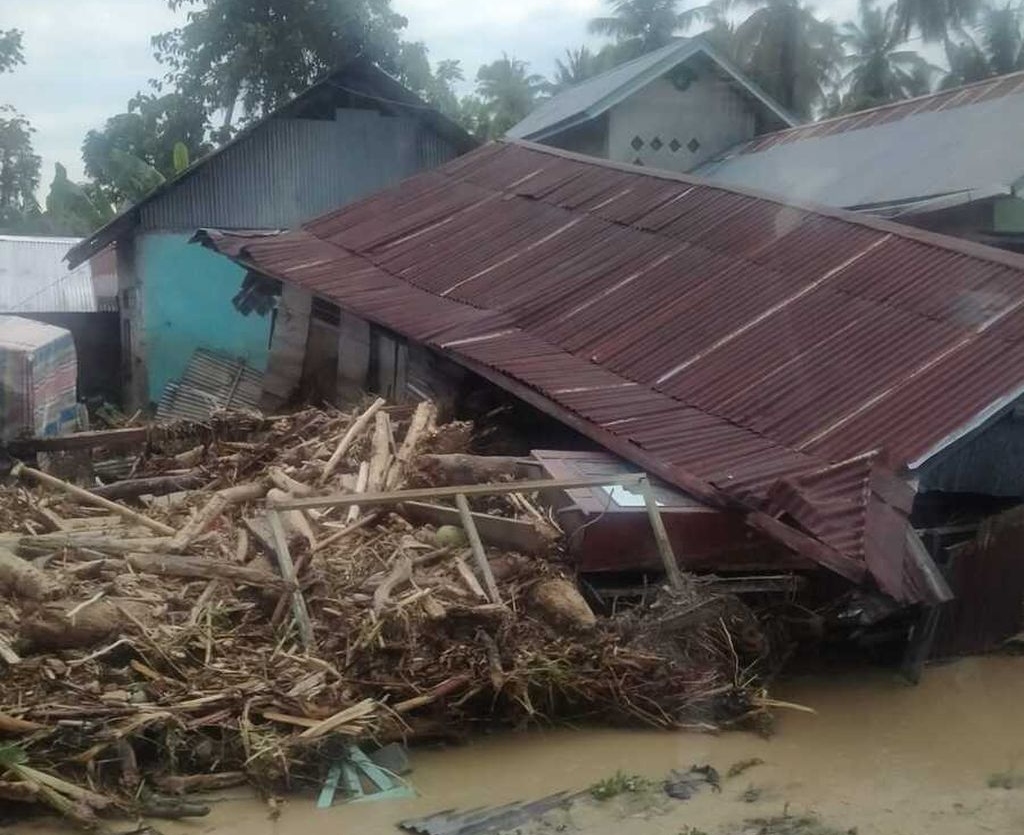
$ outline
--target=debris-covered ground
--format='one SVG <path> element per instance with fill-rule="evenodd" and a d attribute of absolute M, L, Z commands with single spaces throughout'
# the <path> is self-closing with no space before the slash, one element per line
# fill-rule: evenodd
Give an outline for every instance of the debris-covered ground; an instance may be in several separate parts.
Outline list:
<path fill-rule="evenodd" d="M 473 510 L 526 521 L 548 548 L 528 555 L 484 543 L 489 572 L 483 571 L 461 527 L 415 524 L 402 504 L 332 505 L 267 513 L 290 499 L 429 486 L 453 476 L 443 457 L 465 453 L 474 427 L 458 423 L 437 426 L 433 406 L 388 410 L 378 401 L 349 413 L 308 410 L 275 419 L 220 414 L 208 424 L 155 428 L 114 467 L 99 448 L 15 470 L 0 491 L 0 728 L 6 741 L 0 752 L 0 799 L 44 803 L 86 826 L 105 813 L 136 812 L 171 817 L 203 813 L 203 807 L 180 798 L 188 792 L 249 782 L 266 789 L 317 785 L 333 755 L 348 741 L 367 744 L 460 737 L 481 728 L 580 721 L 663 727 L 721 727 L 758 715 L 768 704 L 756 674 L 757 657 L 744 657 L 753 618 L 736 599 L 709 594 L 696 582 L 614 619 L 595 617 L 576 589 L 556 527 L 537 495 L 514 493 L 469 499 Z M 93 495 L 72 495 L 71 480 L 94 489 Z M 115 483 L 97 484 L 100 471 L 116 472 Z"/>

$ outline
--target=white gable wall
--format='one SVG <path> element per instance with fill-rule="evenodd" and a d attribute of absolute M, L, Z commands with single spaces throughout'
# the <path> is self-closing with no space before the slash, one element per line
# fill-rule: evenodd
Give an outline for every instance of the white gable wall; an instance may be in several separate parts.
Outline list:
<path fill-rule="evenodd" d="M 713 156 L 755 136 L 756 118 L 751 105 L 727 82 L 714 74 L 706 72 L 681 91 L 666 77 L 659 78 L 611 109 L 609 113 L 608 156 L 612 160 L 683 172 L 689 171 Z M 695 138 L 699 146 L 694 152 L 688 146 Z M 638 149 L 633 146 L 637 136 L 644 144 Z M 672 150 L 673 139 L 680 143 L 676 150 Z"/>

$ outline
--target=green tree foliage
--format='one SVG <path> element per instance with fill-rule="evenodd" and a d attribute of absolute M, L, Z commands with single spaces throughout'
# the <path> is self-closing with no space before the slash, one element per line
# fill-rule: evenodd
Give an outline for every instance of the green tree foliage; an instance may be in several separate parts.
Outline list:
<path fill-rule="evenodd" d="M 80 185 L 71 181 L 64 166 L 57 162 L 55 169 L 55 176 L 46 199 L 46 214 L 37 225 L 41 227 L 50 234 L 86 236 L 104 224 L 113 214 L 110 205 L 105 200 L 100 190 L 93 184 Z"/>
<path fill-rule="evenodd" d="M 34 130 L 28 120 L 9 105 L 0 105 L 0 228 L 12 228 L 20 225 L 29 214 L 38 214 L 39 208 L 34 195 L 39 183 L 41 159 L 33 152 L 32 139 Z M 11 71 L 24 62 L 22 50 L 22 33 L 15 29 L 0 31 L 0 74 Z"/>
<path fill-rule="evenodd" d="M 946 41 L 952 31 L 960 31 L 975 20 L 978 13 L 984 5 L 984 0 L 896 0 L 896 24 L 903 40 L 910 36 L 912 31 L 918 31 L 925 41 Z"/>
<path fill-rule="evenodd" d="M 189 159 L 195 159 L 209 151 L 211 146 L 205 140 L 208 121 L 201 105 L 178 93 L 155 95 L 139 93 L 129 102 L 127 111 L 109 118 L 103 129 L 90 131 L 84 140 L 82 151 L 86 174 L 101 187 L 108 202 L 118 206 L 139 199 L 146 192 L 139 189 L 150 187 L 176 175 L 175 148 L 182 143 Z"/>
<path fill-rule="evenodd" d="M 463 80 L 463 75 L 459 60 L 440 60 L 435 70 L 431 66 L 426 46 L 421 42 L 403 42 L 399 49 L 397 78 L 407 87 L 451 118 L 460 118 L 460 104 L 454 88 L 455 83 Z"/>
<path fill-rule="evenodd" d="M 798 0 L 740 0 L 740 5 L 753 7 L 752 13 L 736 27 L 731 38 L 732 56 L 749 76 L 786 108 L 799 116 L 808 117 L 825 101 L 843 53 L 836 27 L 830 21 L 818 19 L 809 7 Z"/>
<path fill-rule="evenodd" d="M 1024 36 L 1022 32 L 1022 8 L 1013 2 L 1002 6 L 985 6 L 978 15 L 978 25 L 974 36 L 964 31 L 955 39 L 947 39 L 945 46 L 949 69 L 940 85 L 940 89 L 948 89 L 999 75 L 1024 69 Z"/>
<path fill-rule="evenodd" d="M 564 51 L 564 59 L 556 59 L 556 68 L 554 77 L 549 85 L 550 91 L 557 92 L 580 83 L 609 69 L 621 62 L 621 50 L 615 45 L 609 43 L 596 52 L 585 45 Z"/>
<path fill-rule="evenodd" d="M 24 58 L 22 48 L 22 31 L 15 29 L 0 30 L 0 74 L 11 71 L 17 66 L 24 63 Z"/>
<path fill-rule="evenodd" d="M 548 85 L 540 75 L 530 73 L 527 63 L 507 55 L 478 69 L 476 91 L 477 99 L 482 103 L 482 107 L 471 101 L 466 104 L 476 111 L 473 117 L 478 135 L 487 138 L 499 137 L 528 114 Z"/>
<path fill-rule="evenodd" d="M 611 10 L 611 15 L 591 19 L 588 29 L 593 33 L 611 37 L 620 47 L 620 59 L 628 59 L 667 45 L 680 27 L 680 18 L 677 10 L 678 0 L 607 0 Z"/>
<path fill-rule="evenodd" d="M 234 124 L 239 109 L 242 123 L 283 104 L 322 74 L 362 54 L 397 73 L 400 50 L 399 32 L 406 24 L 406 19 L 392 10 L 389 0 L 167 0 L 173 11 L 186 6 L 190 11 L 185 25 L 153 38 L 156 57 L 167 69 L 165 81 L 180 93 L 201 105 L 206 113 L 223 112 L 222 140 Z"/>
<path fill-rule="evenodd" d="M 840 26 L 840 40 L 846 52 L 839 65 L 847 71 L 839 83 L 846 90 L 841 109 L 850 112 L 899 100 L 918 94 L 922 87 L 929 88 L 932 69 L 917 52 L 903 48 L 904 40 L 898 24 L 895 5 L 884 9 L 876 7 L 873 0 L 861 0 L 859 8 L 860 16 L 859 22 L 848 21 Z"/>

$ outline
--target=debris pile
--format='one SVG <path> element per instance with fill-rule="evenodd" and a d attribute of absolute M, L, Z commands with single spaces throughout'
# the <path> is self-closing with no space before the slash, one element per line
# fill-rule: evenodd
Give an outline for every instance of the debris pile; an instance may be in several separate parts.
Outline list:
<path fill-rule="evenodd" d="M 0 799 L 43 801 L 84 825 L 108 809 L 175 816 L 201 813 L 174 795 L 246 781 L 268 788 L 317 784 L 342 744 L 457 738 L 477 728 L 575 720 L 646 725 L 720 727 L 757 713 L 768 703 L 750 671 L 761 650 L 748 639 L 757 621 L 736 599 L 712 594 L 691 578 L 682 592 L 659 594 L 653 604 L 613 617 L 594 616 L 561 558 L 560 534 L 537 495 L 511 491 L 508 460 L 488 462 L 466 454 L 473 427 L 459 422 L 439 425 L 433 405 L 389 409 L 379 400 L 353 414 L 309 409 L 281 418 L 223 415 L 202 428 L 162 428 L 137 449 L 127 479 L 85 490 L 38 469 L 17 465 L 0 493 L 0 730 Z M 469 487 L 447 506 L 380 496 L 411 484 L 445 502 L 467 478 L 499 481 L 498 489 Z M 469 521 L 485 513 L 535 533 L 516 548 Z"/>

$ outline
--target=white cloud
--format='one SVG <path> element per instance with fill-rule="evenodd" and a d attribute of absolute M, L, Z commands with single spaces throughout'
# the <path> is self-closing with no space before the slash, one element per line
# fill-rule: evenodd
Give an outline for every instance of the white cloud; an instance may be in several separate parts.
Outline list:
<path fill-rule="evenodd" d="M 82 178 L 80 147 L 87 130 L 101 126 L 107 117 L 123 110 L 128 100 L 162 70 L 152 56 L 150 37 L 181 22 L 184 12 L 171 13 L 162 0 L 0 0 L 4 7 L 0 27 L 23 29 L 26 65 L 0 78 L 0 101 L 14 104 L 36 126 L 35 148 L 43 158 L 43 193 L 58 160 L 67 166 L 72 178 Z M 393 0 L 394 9 L 409 18 L 406 39 L 425 41 L 433 59 L 454 58 L 461 60 L 466 79 L 465 89 L 470 89 L 478 67 L 507 53 L 530 63 L 532 71 L 549 76 L 565 48 L 595 41 L 586 31 L 586 22 L 605 8 L 601 0 Z M 816 5 L 821 13 L 839 20 L 854 13 L 857 0 L 820 0 Z"/>

